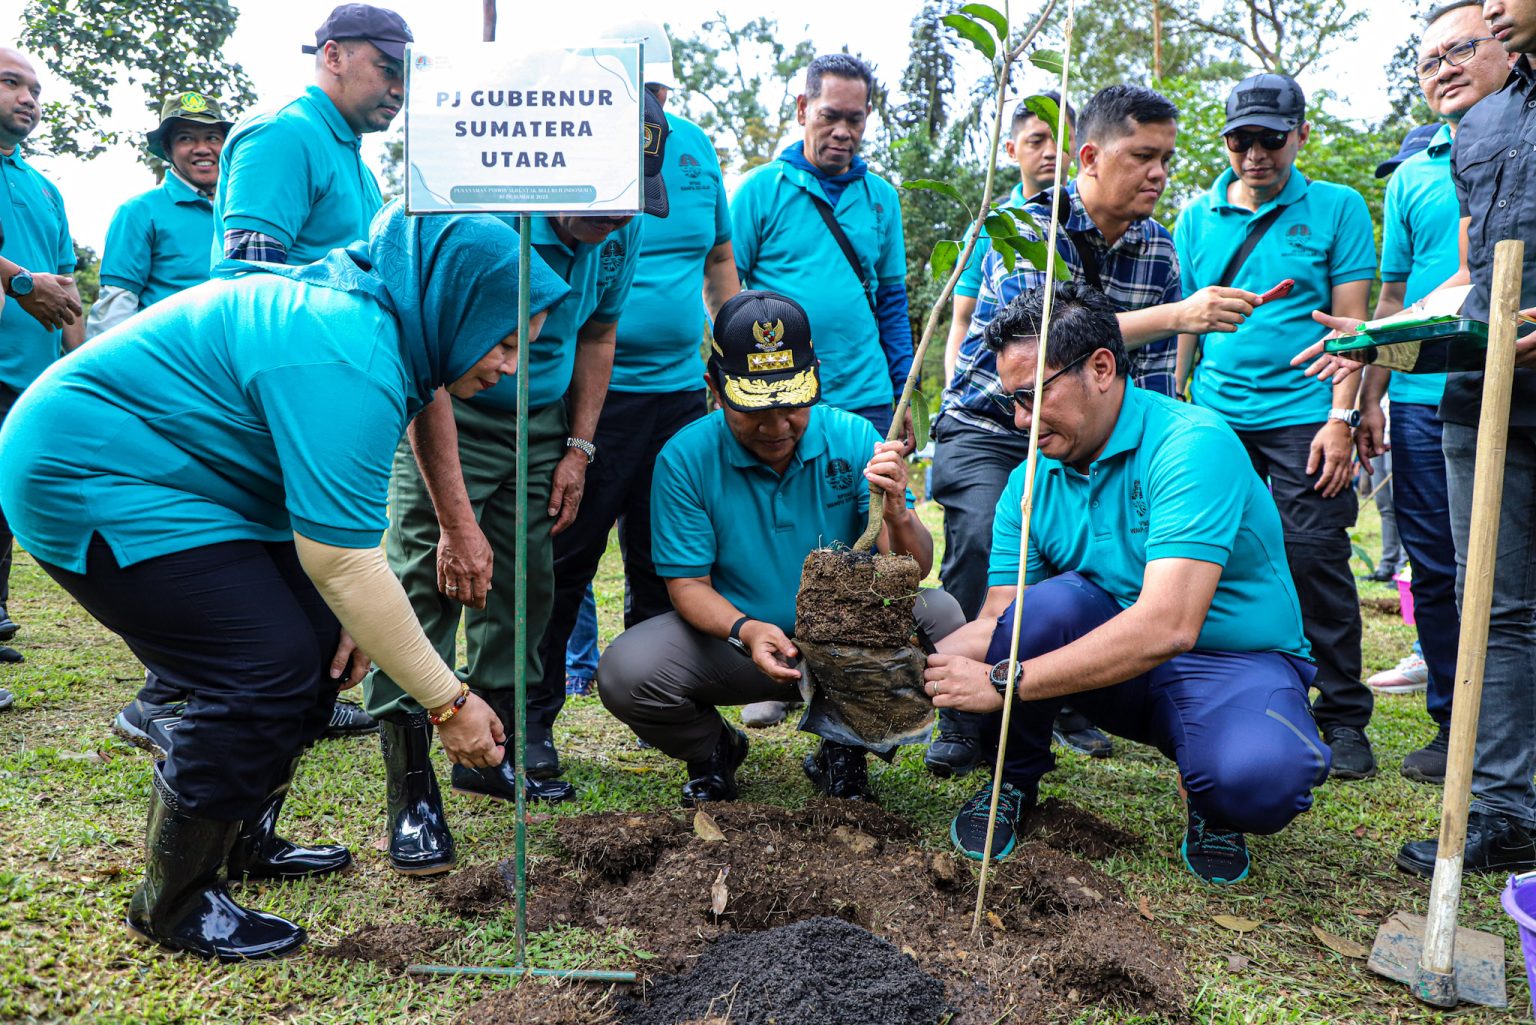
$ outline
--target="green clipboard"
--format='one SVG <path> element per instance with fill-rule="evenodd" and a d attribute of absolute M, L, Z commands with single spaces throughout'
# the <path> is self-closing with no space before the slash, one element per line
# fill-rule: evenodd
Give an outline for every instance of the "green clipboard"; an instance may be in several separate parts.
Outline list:
<path fill-rule="evenodd" d="M 1485 364 L 1488 332 L 1487 323 L 1451 314 L 1442 314 L 1417 318 L 1363 323 L 1356 334 L 1327 340 L 1324 351 L 1383 367 L 1396 372 L 1422 374 L 1481 370 Z"/>

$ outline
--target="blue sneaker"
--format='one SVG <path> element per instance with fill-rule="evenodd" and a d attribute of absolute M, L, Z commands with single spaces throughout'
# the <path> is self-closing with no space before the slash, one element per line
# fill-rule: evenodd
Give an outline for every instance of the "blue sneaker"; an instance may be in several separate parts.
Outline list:
<path fill-rule="evenodd" d="M 582 697 L 589 696 L 592 692 L 594 680 L 592 677 L 577 675 L 567 675 L 565 682 L 565 692 L 567 697 Z"/>
<path fill-rule="evenodd" d="M 990 813 L 992 785 L 989 780 L 964 804 L 952 821 L 949 837 L 955 847 L 969 859 L 983 861 Z M 994 861 L 1001 861 L 1011 854 L 1016 844 L 1018 827 L 1024 812 L 1036 804 L 1035 786 L 1024 789 L 1004 781 L 999 794 L 997 815 L 992 837 L 991 856 Z"/>
<path fill-rule="evenodd" d="M 1183 859 L 1190 871 L 1206 882 L 1219 885 L 1235 884 L 1249 876 L 1250 860 L 1244 835 L 1212 824 L 1190 806 L 1188 810 L 1189 825 L 1180 849 Z"/>

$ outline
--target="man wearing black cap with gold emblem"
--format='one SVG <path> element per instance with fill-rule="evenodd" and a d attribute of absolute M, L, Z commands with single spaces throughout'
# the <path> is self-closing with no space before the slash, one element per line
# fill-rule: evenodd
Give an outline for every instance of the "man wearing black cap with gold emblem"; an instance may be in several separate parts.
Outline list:
<path fill-rule="evenodd" d="M 820 403 L 820 383 L 808 318 L 798 302 L 776 293 L 746 290 L 724 303 L 716 320 L 706 382 L 721 408 L 681 430 L 664 448 L 656 465 L 652 495 L 653 558 L 676 610 L 624 631 L 606 650 L 598 666 L 599 693 L 606 707 L 643 740 L 687 764 L 690 779 L 682 789 L 685 804 L 737 798 L 735 772 L 747 755 L 747 737 L 722 720 L 715 707 L 794 697 L 801 672 L 794 640 L 796 596 L 804 557 L 815 548 L 855 542 L 866 525 L 870 484 L 886 493 L 879 551 L 912 555 L 925 576 L 932 566 L 932 536 L 913 511 L 901 442 L 885 442 L 867 419 Z M 825 740 L 804 767 L 818 789 L 830 796 L 871 800 L 863 749 Z M 943 637 L 964 624 L 958 604 L 940 592 L 917 604 L 917 623 L 929 637 Z"/>

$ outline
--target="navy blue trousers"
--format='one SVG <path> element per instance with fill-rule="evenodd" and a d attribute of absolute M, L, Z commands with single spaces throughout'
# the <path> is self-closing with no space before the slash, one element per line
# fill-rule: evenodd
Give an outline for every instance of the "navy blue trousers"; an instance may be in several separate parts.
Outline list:
<path fill-rule="evenodd" d="M 1180 655 L 1142 675 L 1116 685 L 1070 695 L 1072 707 L 1112 734 L 1155 746 L 1177 764 L 1194 808 L 1212 822 L 1245 833 L 1275 833 L 1312 805 L 1311 790 L 1326 780 L 1332 755 L 1321 741 L 1307 701 L 1307 687 L 1315 671 L 1306 661 L 1278 653 L 1196 651 Z M 1122 611 L 1112 596 L 1077 573 L 1067 573 L 1030 587 L 1024 599 L 1028 613 L 1021 628 L 1020 661 L 1058 649 L 1100 626 Z M 1052 723 L 1065 697 L 1017 703 L 1012 713 L 1003 778 L 1016 786 L 1033 783 L 1055 766 L 1050 748 Z M 993 663 L 1007 658 L 1015 609 L 1011 606 L 999 620 L 987 657 Z M 995 713 L 986 735 L 998 736 L 1001 713 Z"/>
<path fill-rule="evenodd" d="M 120 567 L 107 543 L 97 534 L 89 547 L 86 573 L 78 574 L 38 560 L 41 566 L 95 618 L 119 636 L 152 674 L 188 702 L 163 774 L 188 813 L 211 820 L 238 821 L 253 818 L 296 756 L 324 731 L 339 685 L 328 672 L 340 635 L 339 623 L 302 569 L 293 543 L 225 542 L 186 550 Z"/>

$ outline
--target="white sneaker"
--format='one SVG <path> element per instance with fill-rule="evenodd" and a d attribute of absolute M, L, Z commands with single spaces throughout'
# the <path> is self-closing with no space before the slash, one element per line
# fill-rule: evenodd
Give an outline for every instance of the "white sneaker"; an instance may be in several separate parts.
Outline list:
<path fill-rule="evenodd" d="M 749 704 L 743 707 L 741 717 L 743 725 L 750 728 L 767 728 L 782 722 L 786 717 L 786 703 L 778 701 L 762 701 Z"/>
<path fill-rule="evenodd" d="M 1392 669 L 1375 674 L 1367 680 L 1367 684 L 1373 692 L 1391 694 L 1411 693 L 1427 689 L 1428 675 L 1427 665 L 1422 657 L 1411 652 Z"/>

